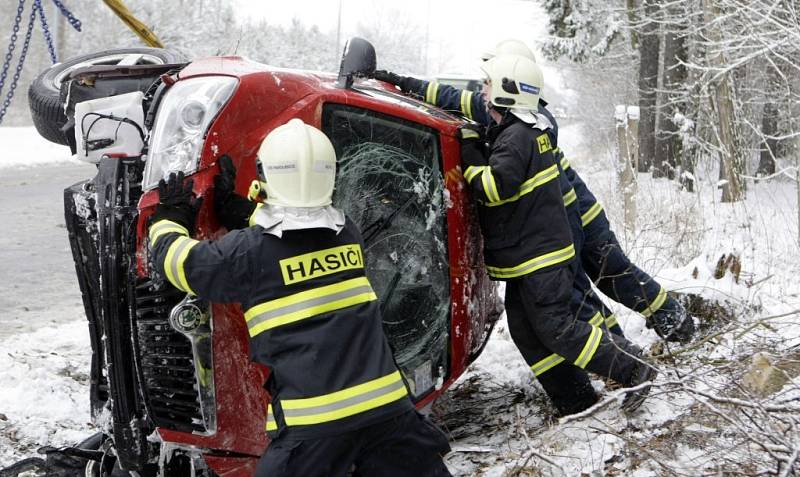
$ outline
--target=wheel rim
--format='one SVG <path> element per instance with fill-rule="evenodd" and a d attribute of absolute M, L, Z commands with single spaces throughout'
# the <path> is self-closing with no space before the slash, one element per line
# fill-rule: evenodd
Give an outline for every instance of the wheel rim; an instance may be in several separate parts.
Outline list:
<path fill-rule="evenodd" d="M 71 66 L 60 72 L 56 76 L 53 80 L 53 86 L 59 90 L 63 79 L 73 71 L 79 68 L 93 66 L 123 66 L 146 65 L 160 65 L 166 63 L 163 59 L 151 54 L 145 53 L 121 53 L 102 56 L 86 60 Z"/>

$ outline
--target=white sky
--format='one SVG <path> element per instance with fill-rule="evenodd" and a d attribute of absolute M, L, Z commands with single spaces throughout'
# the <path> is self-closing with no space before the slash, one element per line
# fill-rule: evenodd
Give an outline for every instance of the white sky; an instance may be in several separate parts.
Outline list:
<path fill-rule="evenodd" d="M 336 32 L 339 5 L 341 1 L 342 17 L 341 43 L 354 34 L 358 23 L 365 22 L 377 16 L 394 14 L 398 9 L 404 17 L 398 22 L 418 24 L 422 38 L 428 35 L 428 74 L 448 73 L 479 74 L 477 66 L 480 53 L 503 39 L 516 38 L 524 41 L 538 53 L 538 43 L 546 34 L 546 21 L 545 14 L 538 2 L 530 0 L 404 0 L 402 4 L 376 0 L 235 0 L 238 4 L 237 13 L 244 19 L 266 19 L 272 23 L 287 25 L 295 16 L 308 25 L 316 24 L 323 30 Z M 493 24 L 489 23 L 493 17 L 499 20 Z M 380 67 L 380 51 L 378 51 L 378 62 Z"/>

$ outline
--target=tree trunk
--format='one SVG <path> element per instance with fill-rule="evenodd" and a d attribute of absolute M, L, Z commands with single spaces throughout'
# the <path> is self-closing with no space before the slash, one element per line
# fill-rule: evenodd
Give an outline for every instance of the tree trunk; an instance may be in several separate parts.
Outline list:
<path fill-rule="evenodd" d="M 663 77 L 662 84 L 665 91 L 663 103 L 659 109 L 660 117 L 656 139 L 654 177 L 667 177 L 674 180 L 677 169 L 683 158 L 683 144 L 675 118 L 676 113 L 686 114 L 682 107 L 682 93 L 687 77 L 687 70 L 684 64 L 687 60 L 687 51 L 685 43 L 685 34 L 681 24 L 677 22 L 670 26 L 670 30 L 665 32 L 662 71 Z M 682 9 L 673 7 L 668 11 L 673 18 L 680 18 Z"/>
<path fill-rule="evenodd" d="M 636 130 L 636 123 L 638 123 L 638 116 L 629 114 L 628 109 L 625 105 L 617 105 L 615 115 L 619 152 L 618 177 L 619 189 L 623 192 L 624 218 L 626 237 L 628 232 L 634 232 L 636 220 L 636 206 L 635 197 L 637 190 L 635 167 L 636 162 L 635 147 L 636 138 L 633 134 Z"/>
<path fill-rule="evenodd" d="M 640 120 L 638 133 L 639 141 L 639 172 L 647 172 L 652 165 L 655 154 L 655 128 L 656 122 L 658 70 L 659 64 L 659 45 L 658 26 L 654 18 L 658 11 L 656 0 L 643 0 L 644 15 L 640 38 L 639 97 Z"/>
<path fill-rule="evenodd" d="M 632 25 L 636 24 L 637 20 L 636 10 L 637 8 L 637 0 L 626 0 L 626 7 L 628 18 L 629 24 Z M 630 35 L 631 47 L 633 51 L 637 50 L 639 46 L 638 40 L 639 41 L 637 33 L 635 29 L 630 29 Z"/>
<path fill-rule="evenodd" d="M 722 184 L 722 202 L 733 202 L 744 199 L 744 185 L 739 178 L 744 171 L 745 160 L 736 121 L 735 106 L 733 100 L 733 90 L 730 73 L 724 73 L 712 88 L 710 97 L 712 108 L 716 111 L 718 122 L 716 130 L 720 153 L 720 180 Z M 716 48 L 721 48 L 722 33 L 715 21 L 721 14 L 718 7 L 714 4 L 714 0 L 704 0 L 706 23 L 712 26 L 709 33 L 712 42 Z M 718 69 L 723 70 L 728 64 L 722 50 L 709 52 L 709 60 L 711 65 Z"/>
<path fill-rule="evenodd" d="M 762 117 L 762 125 L 761 129 L 762 141 L 760 147 L 760 157 L 756 175 L 770 175 L 775 173 L 776 169 L 776 164 L 775 159 L 778 152 L 778 141 L 776 138 L 778 134 L 778 121 L 779 109 L 775 99 L 776 86 L 778 79 L 776 78 L 777 74 L 773 66 L 767 66 L 767 73 L 766 101 L 765 102 Z"/>

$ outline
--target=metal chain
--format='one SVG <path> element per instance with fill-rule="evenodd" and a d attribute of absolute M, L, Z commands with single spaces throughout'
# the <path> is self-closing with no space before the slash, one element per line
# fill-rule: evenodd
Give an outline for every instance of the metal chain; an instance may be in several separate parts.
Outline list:
<path fill-rule="evenodd" d="M 0 123 L 2 123 L 3 118 L 5 115 L 13 97 L 23 66 L 29 47 L 36 17 L 37 8 L 35 3 L 30 14 L 26 35 L 17 65 L 13 79 L 6 97 L 0 110 Z"/>
<path fill-rule="evenodd" d="M 50 56 L 51 60 L 53 64 L 57 63 L 57 57 L 53 42 L 52 36 L 49 29 L 46 19 L 44 9 L 41 3 L 41 0 L 34 0 L 34 10 L 38 10 L 39 17 L 48 49 Z"/>
<path fill-rule="evenodd" d="M 17 12 L 9 44 L 2 68 L 2 72 L 0 72 L 0 95 L 4 87 L 10 65 L 16 45 L 17 37 L 24 7 L 25 0 L 20 0 L 18 5 Z"/>
<path fill-rule="evenodd" d="M 68 20 L 74 29 L 80 32 L 82 25 L 81 21 L 74 16 L 63 4 L 60 0 L 53 0 L 54 4 L 58 7 L 61 12 Z"/>

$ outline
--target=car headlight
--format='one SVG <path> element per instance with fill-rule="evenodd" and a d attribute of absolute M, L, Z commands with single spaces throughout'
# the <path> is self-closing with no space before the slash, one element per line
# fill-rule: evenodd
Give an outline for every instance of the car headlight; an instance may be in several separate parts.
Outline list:
<path fill-rule="evenodd" d="M 238 83 L 237 78 L 222 76 L 208 76 L 178 81 L 166 94 L 159 107 L 155 121 L 143 181 L 144 191 L 156 187 L 160 179 L 167 178 L 170 173 L 182 171 L 188 175 L 196 171 L 204 142 L 205 135 L 212 121 L 231 97 Z"/>

